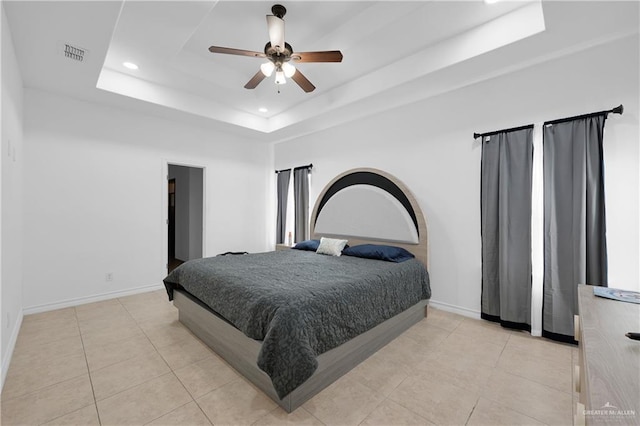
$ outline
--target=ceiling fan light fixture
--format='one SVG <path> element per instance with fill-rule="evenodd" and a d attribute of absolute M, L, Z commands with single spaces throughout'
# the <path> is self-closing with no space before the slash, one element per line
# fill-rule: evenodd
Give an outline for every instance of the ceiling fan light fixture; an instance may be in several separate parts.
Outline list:
<path fill-rule="evenodd" d="M 339 50 L 325 51 L 299 52 L 295 53 L 291 45 L 285 41 L 285 23 L 283 18 L 286 13 L 286 7 L 277 4 L 272 7 L 272 15 L 266 15 L 269 37 L 269 41 L 265 44 L 263 52 L 217 46 L 210 46 L 208 50 L 212 53 L 217 53 L 262 58 L 270 62 L 262 64 L 254 76 L 244 85 L 244 89 L 255 89 L 266 77 L 270 77 L 275 70 L 275 85 L 286 84 L 286 78 L 290 78 L 306 93 L 314 92 L 315 86 L 293 64 L 299 62 L 312 63 L 342 62 L 343 56 Z"/>
<path fill-rule="evenodd" d="M 261 71 L 266 77 L 270 77 L 275 69 L 275 66 L 271 61 L 264 63 L 260 66 Z"/>
<path fill-rule="evenodd" d="M 282 66 L 282 70 L 285 76 L 285 77 L 290 78 L 295 74 L 296 70 L 296 68 L 288 62 L 285 62 Z"/>
<path fill-rule="evenodd" d="M 275 76 L 275 82 L 277 85 L 286 84 L 286 82 L 285 75 L 283 71 L 279 70 L 280 71 L 276 71 Z"/>

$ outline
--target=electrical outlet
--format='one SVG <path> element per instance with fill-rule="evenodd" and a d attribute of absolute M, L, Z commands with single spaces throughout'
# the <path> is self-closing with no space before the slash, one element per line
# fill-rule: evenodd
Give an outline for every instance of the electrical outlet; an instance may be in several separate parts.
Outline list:
<path fill-rule="evenodd" d="M 113 273 L 109 272 L 110 273 L 106 273 L 105 277 L 105 281 L 109 282 L 113 281 Z"/>

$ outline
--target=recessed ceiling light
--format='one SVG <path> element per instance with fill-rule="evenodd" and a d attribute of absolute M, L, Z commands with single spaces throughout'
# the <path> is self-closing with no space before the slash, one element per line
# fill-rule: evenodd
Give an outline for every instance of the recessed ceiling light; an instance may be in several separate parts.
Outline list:
<path fill-rule="evenodd" d="M 123 62 L 123 66 L 129 69 L 136 70 L 139 68 L 138 65 L 135 64 L 131 62 Z"/>
<path fill-rule="evenodd" d="M 498 2 L 499 1 L 501 0 L 485 0 L 483 1 L 487 4 L 493 4 Z"/>
<path fill-rule="evenodd" d="M 264 107 L 260 107 L 258 110 L 259 112 L 264 113 L 268 112 L 268 109 Z"/>

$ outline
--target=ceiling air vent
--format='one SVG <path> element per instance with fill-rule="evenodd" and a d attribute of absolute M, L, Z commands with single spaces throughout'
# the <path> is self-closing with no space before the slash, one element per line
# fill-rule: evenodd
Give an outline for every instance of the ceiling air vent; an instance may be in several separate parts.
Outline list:
<path fill-rule="evenodd" d="M 67 43 L 60 43 L 59 48 L 59 52 L 65 57 L 75 61 L 82 62 L 84 61 L 85 57 L 88 53 L 86 49 Z"/>

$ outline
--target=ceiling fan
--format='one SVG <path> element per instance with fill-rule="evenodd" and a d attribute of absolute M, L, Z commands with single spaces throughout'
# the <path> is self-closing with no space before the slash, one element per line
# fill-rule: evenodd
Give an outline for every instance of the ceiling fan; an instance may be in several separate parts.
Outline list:
<path fill-rule="evenodd" d="M 266 58 L 268 62 L 262 64 L 259 71 L 244 85 L 245 89 L 254 89 L 265 78 L 271 76 L 275 70 L 275 83 L 278 85 L 286 83 L 286 78 L 290 78 L 295 82 L 306 92 L 311 92 L 316 88 L 291 62 L 297 63 L 324 62 L 342 62 L 343 54 L 339 50 L 308 52 L 294 52 L 292 46 L 284 40 L 284 17 L 286 13 L 286 8 L 276 3 L 271 10 L 273 15 L 266 15 L 269 37 L 270 41 L 264 46 L 264 52 L 251 51 L 240 49 L 213 46 L 209 47 L 209 52 L 262 58 Z"/>

